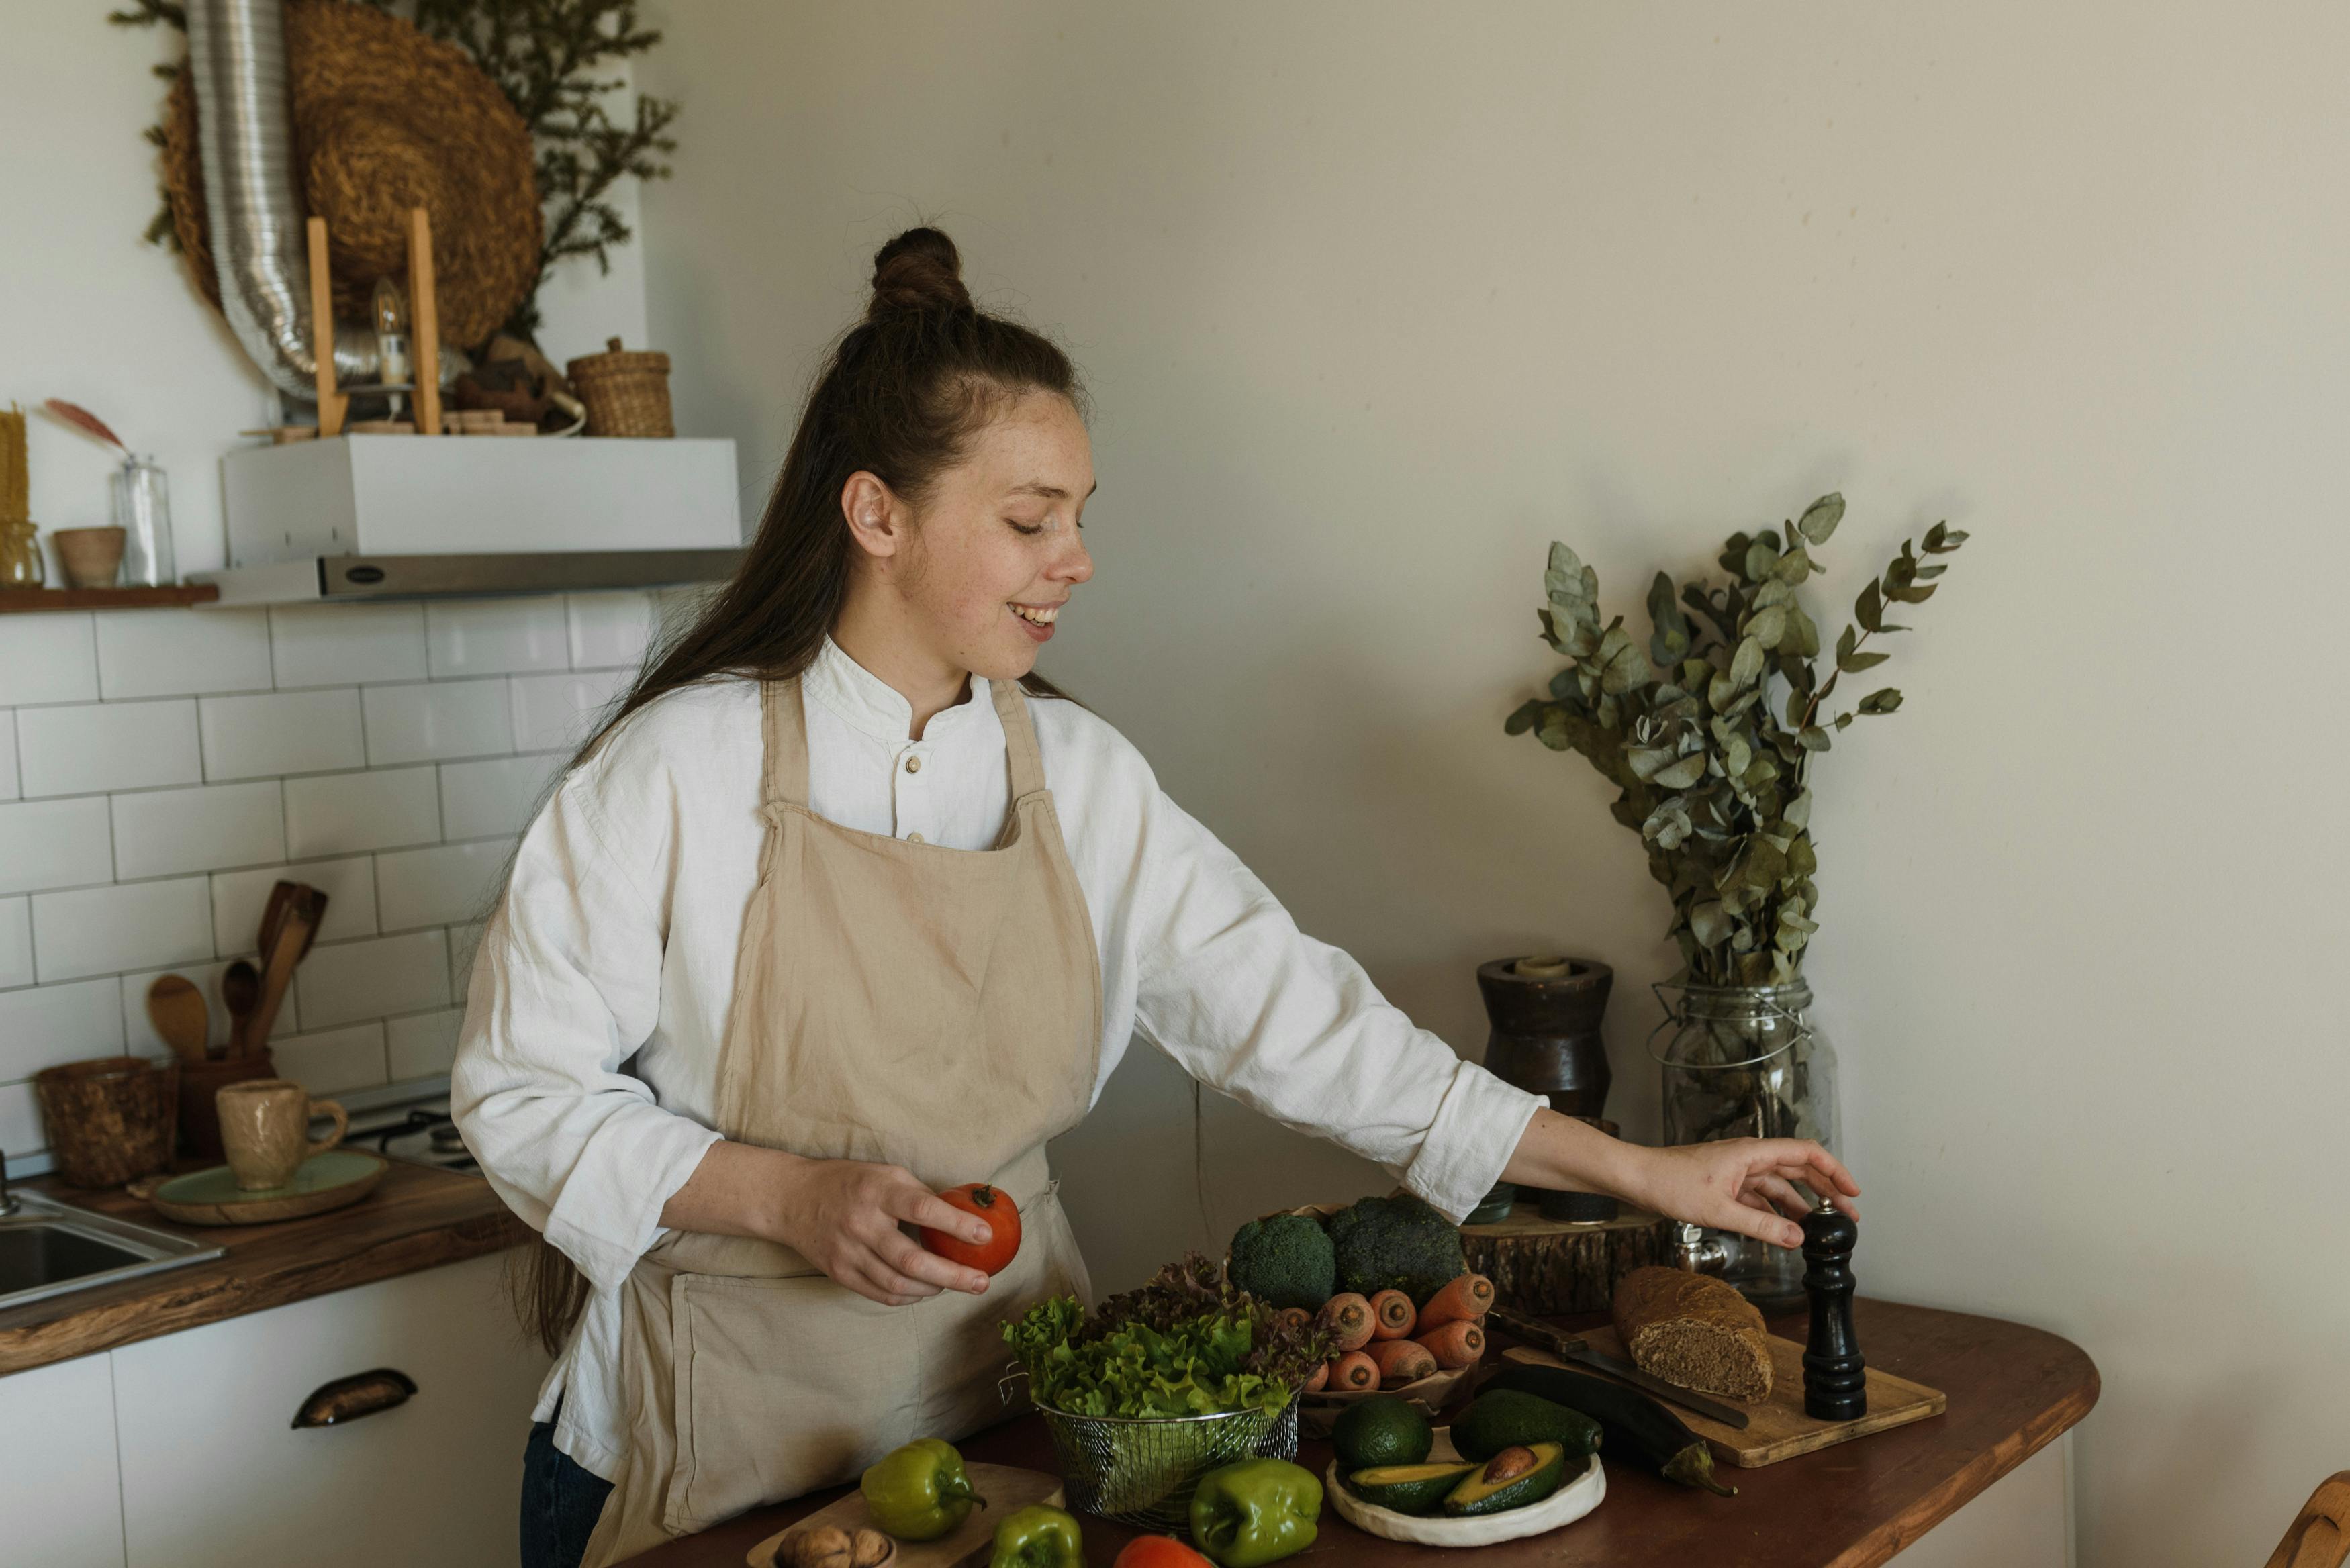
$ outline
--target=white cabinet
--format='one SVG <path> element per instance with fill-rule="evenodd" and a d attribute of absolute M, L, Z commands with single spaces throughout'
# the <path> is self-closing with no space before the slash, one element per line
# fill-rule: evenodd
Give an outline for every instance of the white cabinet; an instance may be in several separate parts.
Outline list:
<path fill-rule="evenodd" d="M 524 1340 L 501 1291 L 504 1261 L 494 1255 L 232 1319 L 121 1348 L 112 1354 L 121 1504 L 120 1547 L 130 1568 L 256 1568 L 267 1564 L 332 1561 L 340 1568 L 488 1568 L 515 1561 L 522 1450 L 546 1356 Z M 396 1369 L 417 1386 L 406 1402 L 342 1425 L 295 1429 L 296 1412 L 321 1385 L 379 1368 Z"/>
<path fill-rule="evenodd" d="M 116 1465 L 116 1435 L 109 1357 L 97 1355 L 0 1377 L 0 1562 L 58 1568 L 124 1568 L 124 1542 Z"/>

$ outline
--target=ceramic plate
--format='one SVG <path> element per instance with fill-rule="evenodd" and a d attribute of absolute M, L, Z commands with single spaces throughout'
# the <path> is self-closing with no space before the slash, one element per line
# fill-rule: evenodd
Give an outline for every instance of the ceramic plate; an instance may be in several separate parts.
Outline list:
<path fill-rule="evenodd" d="M 1326 1475 L 1326 1491 L 1335 1509 L 1346 1521 L 1370 1534 L 1396 1541 L 1438 1547 L 1476 1547 L 1530 1537 L 1572 1522 L 1591 1511 L 1606 1497 L 1605 1473 L 1597 1455 L 1586 1459 L 1585 1470 L 1540 1503 L 1479 1518 L 1459 1519 L 1406 1514 L 1361 1501 L 1345 1490 L 1338 1464 L 1334 1459 Z M 1458 1459 L 1448 1428 L 1439 1428 L 1429 1463 Z"/>
<path fill-rule="evenodd" d="M 291 1219 L 328 1210 L 361 1200 L 380 1181 L 390 1167 L 386 1158 L 361 1150 L 338 1148 L 307 1158 L 287 1185 L 248 1192 L 238 1188 L 229 1166 L 222 1165 L 172 1179 L 153 1189 L 149 1200 L 162 1217 L 184 1223 L 204 1225 L 259 1223 Z"/>

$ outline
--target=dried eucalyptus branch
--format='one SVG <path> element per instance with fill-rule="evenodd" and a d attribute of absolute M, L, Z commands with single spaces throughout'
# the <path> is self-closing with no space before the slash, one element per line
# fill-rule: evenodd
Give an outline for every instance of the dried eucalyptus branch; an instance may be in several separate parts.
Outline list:
<path fill-rule="evenodd" d="M 1645 651 L 1617 618 L 1600 625 L 1597 575 L 1564 544 L 1553 544 L 1544 580 L 1548 607 L 1540 612 L 1545 639 L 1571 662 L 1550 682 L 1549 696 L 1525 702 L 1507 719 L 1508 733 L 1532 732 L 1550 749 L 1578 752 L 1620 790 L 1612 815 L 1643 836 L 1652 875 L 1670 891 L 1686 981 L 1714 985 L 1783 983 L 1794 977 L 1816 923 L 1815 857 L 1810 833 L 1810 764 L 1855 718 L 1896 712 L 1903 696 L 1890 686 L 1871 692 L 1825 723 L 1818 722 L 1843 678 L 1872 670 L 1889 656 L 1862 648 L 1870 638 L 1908 629 L 1884 621 L 1887 603 L 1924 603 L 1947 565 L 1929 558 L 1954 553 L 1969 536 L 1939 522 L 1861 591 L 1825 682 L 1816 678 L 1821 635 L 1795 592 L 1819 567 L 1810 550 L 1827 542 L 1843 518 L 1845 501 L 1832 493 L 1776 531 L 1731 535 L 1719 559 L 1728 583 L 1679 585 L 1660 570 L 1647 600 L 1653 628 Z"/>

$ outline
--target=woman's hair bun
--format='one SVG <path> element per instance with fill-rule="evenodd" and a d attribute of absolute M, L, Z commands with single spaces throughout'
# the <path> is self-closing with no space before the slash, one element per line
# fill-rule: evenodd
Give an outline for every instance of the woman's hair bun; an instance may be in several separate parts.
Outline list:
<path fill-rule="evenodd" d="M 903 315 L 929 312 L 970 312 L 975 307 L 960 276 L 960 255 L 955 244 L 945 234 L 932 227 L 919 227 L 900 233 L 875 254 L 872 294 L 865 319 L 870 324 Z"/>

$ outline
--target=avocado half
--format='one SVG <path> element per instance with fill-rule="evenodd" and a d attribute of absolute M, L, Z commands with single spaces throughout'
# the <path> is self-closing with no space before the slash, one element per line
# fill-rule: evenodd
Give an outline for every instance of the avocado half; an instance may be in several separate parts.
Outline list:
<path fill-rule="evenodd" d="M 1420 1515 L 1430 1513 L 1465 1480 L 1473 1475 L 1480 1467 L 1466 1461 L 1443 1462 L 1376 1467 L 1356 1470 L 1346 1477 L 1347 1490 L 1366 1502 L 1405 1514 Z"/>
<path fill-rule="evenodd" d="M 1529 1446 L 1534 1459 L 1533 1467 L 1501 1480 L 1487 1480 L 1492 1461 L 1472 1470 L 1444 1497 L 1441 1507 L 1444 1514 L 1454 1518 L 1481 1517 L 1534 1504 L 1551 1496 L 1565 1482 L 1566 1465 L 1566 1449 L 1558 1443 L 1540 1443 Z"/>

